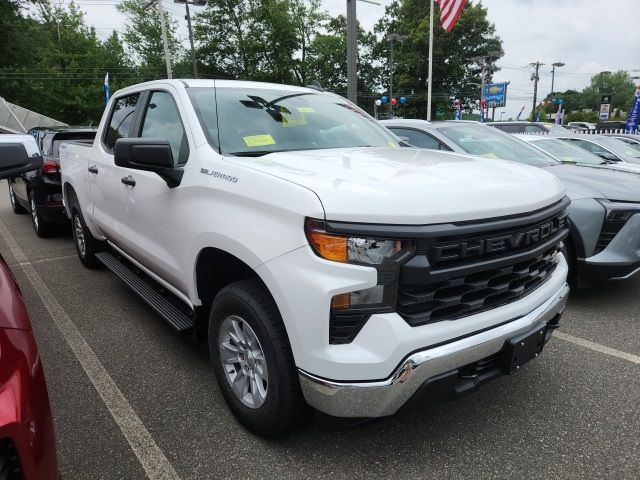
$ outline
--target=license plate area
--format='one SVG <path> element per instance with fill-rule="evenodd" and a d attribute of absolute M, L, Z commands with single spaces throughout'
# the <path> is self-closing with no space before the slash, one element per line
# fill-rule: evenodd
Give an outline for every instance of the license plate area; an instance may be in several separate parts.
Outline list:
<path fill-rule="evenodd" d="M 543 351 L 546 329 L 547 327 L 544 323 L 539 325 L 535 328 L 517 337 L 511 339 L 506 342 L 503 348 L 501 363 L 501 369 L 508 374 L 512 374 L 516 372 L 525 364 L 538 356 Z"/>

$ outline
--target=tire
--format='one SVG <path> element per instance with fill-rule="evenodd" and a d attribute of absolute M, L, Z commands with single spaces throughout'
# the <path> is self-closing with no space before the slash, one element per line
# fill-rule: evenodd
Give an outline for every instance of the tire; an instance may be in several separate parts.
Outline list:
<path fill-rule="evenodd" d="M 29 201 L 32 224 L 37 236 L 41 238 L 46 238 L 51 236 L 55 232 L 56 224 L 52 222 L 48 222 L 44 221 L 38 213 L 36 206 L 33 191 L 29 195 Z"/>
<path fill-rule="evenodd" d="M 82 215 L 78 207 L 74 207 L 72 211 L 72 228 L 74 243 L 79 257 L 84 266 L 91 268 L 97 268 L 100 264 L 95 255 L 104 250 L 104 243 L 94 238 L 86 225 Z"/>
<path fill-rule="evenodd" d="M 209 348 L 215 375 L 220 389 L 229 407 L 239 421 L 249 430 L 261 436 L 273 438 L 284 435 L 300 422 L 307 409 L 299 384 L 298 373 L 283 322 L 274 301 L 262 283 L 257 279 L 249 279 L 230 284 L 223 288 L 213 300 L 209 320 Z M 235 332 L 235 339 L 230 336 L 228 332 Z M 234 363 L 223 364 L 223 360 Z M 241 330 L 239 336 L 236 327 Z"/>
<path fill-rule="evenodd" d="M 9 183 L 9 194 L 11 209 L 15 214 L 24 214 L 28 212 L 23 206 L 19 204 L 14 192 L 13 187 L 11 183 Z"/>

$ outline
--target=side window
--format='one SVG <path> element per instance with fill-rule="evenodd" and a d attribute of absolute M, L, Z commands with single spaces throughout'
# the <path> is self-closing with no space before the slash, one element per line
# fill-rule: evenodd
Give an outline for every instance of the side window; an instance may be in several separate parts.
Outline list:
<path fill-rule="evenodd" d="M 575 144 L 580 147 L 594 154 L 599 155 L 609 153 L 608 151 L 598 145 L 585 140 L 577 139 L 569 139 L 570 142 Z"/>
<path fill-rule="evenodd" d="M 112 153 L 117 139 L 129 137 L 130 128 L 134 118 L 134 114 L 137 103 L 139 97 L 138 93 L 120 98 L 114 102 L 108 127 L 105 133 L 104 142 L 107 149 Z"/>
<path fill-rule="evenodd" d="M 428 134 L 412 129 L 391 127 L 390 130 L 400 137 L 407 137 L 410 144 L 416 147 L 435 150 L 444 149 L 440 142 Z"/>
<path fill-rule="evenodd" d="M 144 119 L 140 135 L 141 137 L 160 138 L 164 138 L 170 143 L 175 164 L 184 164 L 188 158 L 188 145 L 184 129 L 175 103 L 171 94 L 161 91 L 156 91 L 152 93 L 144 115 Z"/>
<path fill-rule="evenodd" d="M 42 139 L 41 152 L 43 156 L 51 156 L 52 152 L 52 143 L 54 135 L 53 133 L 48 133 L 44 135 Z"/>

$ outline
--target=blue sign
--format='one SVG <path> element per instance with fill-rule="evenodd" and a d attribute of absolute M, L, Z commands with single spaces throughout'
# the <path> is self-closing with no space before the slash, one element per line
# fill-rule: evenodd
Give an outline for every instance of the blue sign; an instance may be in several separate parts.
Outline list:
<path fill-rule="evenodd" d="M 509 85 L 506 82 L 502 83 L 491 83 L 484 85 L 483 96 L 487 103 L 488 107 L 506 107 L 507 89 L 507 85 Z"/>
<path fill-rule="evenodd" d="M 635 100 L 632 108 L 630 111 L 625 128 L 625 133 L 635 133 L 638 131 L 638 127 L 640 118 L 640 85 L 636 91 Z"/>

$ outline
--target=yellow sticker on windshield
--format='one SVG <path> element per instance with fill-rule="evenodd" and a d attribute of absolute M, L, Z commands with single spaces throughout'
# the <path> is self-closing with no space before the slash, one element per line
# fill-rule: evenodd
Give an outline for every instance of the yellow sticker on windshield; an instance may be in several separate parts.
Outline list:
<path fill-rule="evenodd" d="M 388 140 L 388 145 L 393 148 L 397 148 L 397 144 L 393 143 L 395 142 L 389 141 Z"/>
<path fill-rule="evenodd" d="M 302 113 L 315 113 L 315 109 L 311 107 L 298 107 L 297 110 Z"/>
<path fill-rule="evenodd" d="M 569 156 L 564 156 L 560 157 L 560 159 L 565 162 L 576 162 L 576 161 L 573 157 Z"/>
<path fill-rule="evenodd" d="M 480 155 L 482 156 L 482 157 L 490 159 L 497 159 L 498 157 L 494 153 L 490 152 Z"/>
<path fill-rule="evenodd" d="M 248 147 L 256 147 L 268 145 L 272 145 L 276 143 L 272 136 L 268 134 L 263 134 L 261 135 L 244 136 L 243 139 L 245 143 Z"/>
<path fill-rule="evenodd" d="M 290 114 L 290 113 L 281 112 L 282 118 L 282 124 L 284 127 L 299 126 L 305 125 L 307 124 L 305 115 L 302 113 L 294 113 Z"/>

